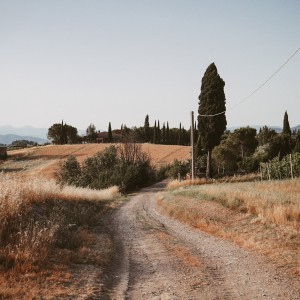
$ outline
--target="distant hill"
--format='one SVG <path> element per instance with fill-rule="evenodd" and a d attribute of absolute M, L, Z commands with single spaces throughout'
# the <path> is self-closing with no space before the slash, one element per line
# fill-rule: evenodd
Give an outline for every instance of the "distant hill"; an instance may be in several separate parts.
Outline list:
<path fill-rule="evenodd" d="M 26 137 L 31 137 L 40 138 L 46 140 L 47 140 L 47 138 L 48 128 L 37 128 L 30 126 L 26 126 L 18 128 L 19 127 L 14 127 L 10 125 L 6 125 L 4 126 L 0 126 L 0 135 L 17 135 L 23 137 L 20 139 L 26 139 Z M 78 128 L 78 133 L 79 135 L 83 135 L 85 134 L 85 130 L 79 130 Z"/>
<path fill-rule="evenodd" d="M 291 128 L 292 131 L 296 130 L 296 131 L 300 130 L 300 125 L 298 125 L 296 126 Z"/>
<path fill-rule="evenodd" d="M 37 128 L 29 126 L 26 126 L 19 128 L 8 125 L 4 125 L 6 126 L 0 126 L 0 135 L 16 135 L 24 137 L 28 136 L 33 137 L 44 139 L 47 139 L 47 135 L 48 129 L 44 128 Z M 24 139 L 26 138 L 21 138 Z"/>
<path fill-rule="evenodd" d="M 8 145 L 17 140 L 26 140 L 35 142 L 39 144 L 43 144 L 49 141 L 46 139 L 36 137 L 28 136 L 21 136 L 13 134 L 6 134 L 4 135 L 0 135 L 0 144 L 4 144 Z"/>

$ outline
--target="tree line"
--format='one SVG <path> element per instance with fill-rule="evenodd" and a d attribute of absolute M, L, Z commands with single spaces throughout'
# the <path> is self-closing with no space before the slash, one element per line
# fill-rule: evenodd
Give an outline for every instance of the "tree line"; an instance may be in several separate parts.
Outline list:
<path fill-rule="evenodd" d="M 248 127 L 244 127 L 237 129 L 232 132 L 226 130 L 227 123 L 226 116 L 226 100 L 224 90 L 225 82 L 220 76 L 214 62 L 207 67 L 202 79 L 199 98 L 198 115 L 194 139 L 197 142 L 195 147 L 196 159 L 196 174 L 200 175 L 205 173 L 206 177 L 210 178 L 216 175 L 230 174 L 238 172 L 243 173 L 257 171 L 262 163 L 264 163 L 277 157 L 280 161 L 288 154 L 295 152 L 300 152 L 300 131 L 296 131 L 292 132 L 289 123 L 287 111 L 284 113 L 283 124 L 283 131 L 279 134 L 273 129 L 266 126 L 262 127 L 258 133 L 255 128 Z M 102 137 L 101 141 L 109 142 L 129 140 L 139 143 L 147 143 L 173 145 L 190 145 L 190 129 L 185 129 L 180 123 L 178 128 L 169 128 L 169 122 L 165 122 L 161 124 L 159 120 L 155 120 L 153 126 L 150 126 L 149 114 L 145 116 L 144 126 L 128 128 L 125 124 L 119 129 L 112 130 L 110 122 L 108 126 L 108 130 Z M 90 124 L 86 130 L 86 135 L 82 137 L 79 136 L 76 128 L 62 122 L 62 123 L 53 124 L 48 131 L 48 137 L 54 143 L 58 144 L 88 142 L 95 142 L 99 140 L 101 133 L 96 128 L 94 124 Z"/>
<path fill-rule="evenodd" d="M 111 123 L 110 121 L 109 123 L 107 132 L 100 132 L 92 122 L 87 128 L 84 136 L 79 136 L 77 128 L 76 128 L 63 122 L 53 124 L 48 130 L 47 138 L 54 144 L 73 144 L 87 142 L 87 143 L 104 142 L 110 143 L 116 141 L 120 142 L 124 141 L 128 141 L 129 138 L 136 143 L 147 143 L 171 145 L 181 145 L 186 146 L 190 145 L 190 129 L 186 130 L 180 123 L 178 128 L 169 128 L 169 122 L 163 123 L 162 127 L 159 120 L 155 120 L 153 126 L 150 126 L 149 121 L 149 115 L 146 115 L 145 119 L 144 126 L 130 128 L 125 125 L 121 125 L 121 128 L 112 130 Z"/>

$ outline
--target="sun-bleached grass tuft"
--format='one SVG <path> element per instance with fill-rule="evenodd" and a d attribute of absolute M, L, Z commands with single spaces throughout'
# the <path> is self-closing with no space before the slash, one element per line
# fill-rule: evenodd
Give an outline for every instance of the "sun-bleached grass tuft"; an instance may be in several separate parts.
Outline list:
<path fill-rule="evenodd" d="M 119 196 L 119 190 L 117 186 L 115 186 L 102 190 L 94 190 L 86 188 L 80 188 L 69 186 L 60 187 L 53 179 L 48 180 L 35 177 L 33 178 L 22 178 L 20 175 L 16 176 L 0 173 L 0 215 L 4 215 L 7 216 L 11 214 L 15 214 L 19 209 L 21 204 L 27 202 L 31 202 L 44 201 L 48 199 L 80 200 L 92 200 L 97 201 L 114 199 Z"/>
<path fill-rule="evenodd" d="M 210 184 L 214 182 L 213 180 L 208 180 L 204 178 L 196 178 L 198 179 L 190 180 L 185 180 L 181 181 L 177 180 L 170 181 L 167 186 L 167 189 L 171 189 L 169 190 L 175 189 L 180 187 L 195 186 L 207 184 Z"/>
<path fill-rule="evenodd" d="M 171 190 L 174 189 L 181 187 L 193 186 L 210 184 L 217 183 L 221 183 L 248 182 L 257 181 L 261 180 L 261 179 L 260 175 L 256 174 L 248 174 L 246 175 L 241 175 L 231 176 L 229 177 L 227 176 L 217 179 L 195 178 L 194 180 L 190 179 L 181 181 L 177 180 L 170 181 L 167 186 L 167 188 Z"/>
<path fill-rule="evenodd" d="M 113 186 L 109 188 L 101 190 L 95 190 L 70 186 L 64 186 L 59 193 L 60 195 L 68 198 L 69 197 L 73 199 L 82 199 L 99 201 L 104 200 L 110 200 L 114 199 L 119 196 L 120 196 L 119 189 L 117 186 Z"/>

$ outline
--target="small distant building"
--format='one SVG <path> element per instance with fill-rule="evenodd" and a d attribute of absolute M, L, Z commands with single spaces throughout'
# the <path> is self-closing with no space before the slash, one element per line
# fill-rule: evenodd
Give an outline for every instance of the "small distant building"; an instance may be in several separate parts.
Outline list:
<path fill-rule="evenodd" d="M 7 157 L 7 147 L 3 145 L 0 145 L 0 159 L 6 159 Z"/>

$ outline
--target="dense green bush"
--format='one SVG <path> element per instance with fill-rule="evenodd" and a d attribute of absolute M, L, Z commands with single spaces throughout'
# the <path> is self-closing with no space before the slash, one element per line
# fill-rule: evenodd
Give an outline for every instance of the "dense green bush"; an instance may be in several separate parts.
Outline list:
<path fill-rule="evenodd" d="M 180 174 L 181 179 L 182 178 L 188 173 L 191 171 L 191 165 L 189 161 L 183 161 L 175 160 L 173 164 L 169 165 L 169 167 L 166 173 L 168 178 L 169 177 L 174 178 L 178 178 Z"/>
<path fill-rule="evenodd" d="M 128 192 L 147 185 L 153 182 L 155 178 L 154 170 L 151 164 L 149 156 L 141 151 L 141 145 L 134 143 L 125 143 L 117 147 L 115 146 L 111 146 L 89 158 L 84 161 L 81 167 L 75 158 L 71 157 L 66 160 L 61 167 L 59 174 L 59 181 L 63 184 L 68 184 L 95 189 L 102 189 L 117 185 L 122 192 Z"/>
<path fill-rule="evenodd" d="M 61 164 L 60 169 L 58 177 L 58 181 L 62 184 L 77 185 L 80 179 L 81 172 L 81 168 L 79 163 L 75 157 L 74 156 L 70 156 Z"/>

